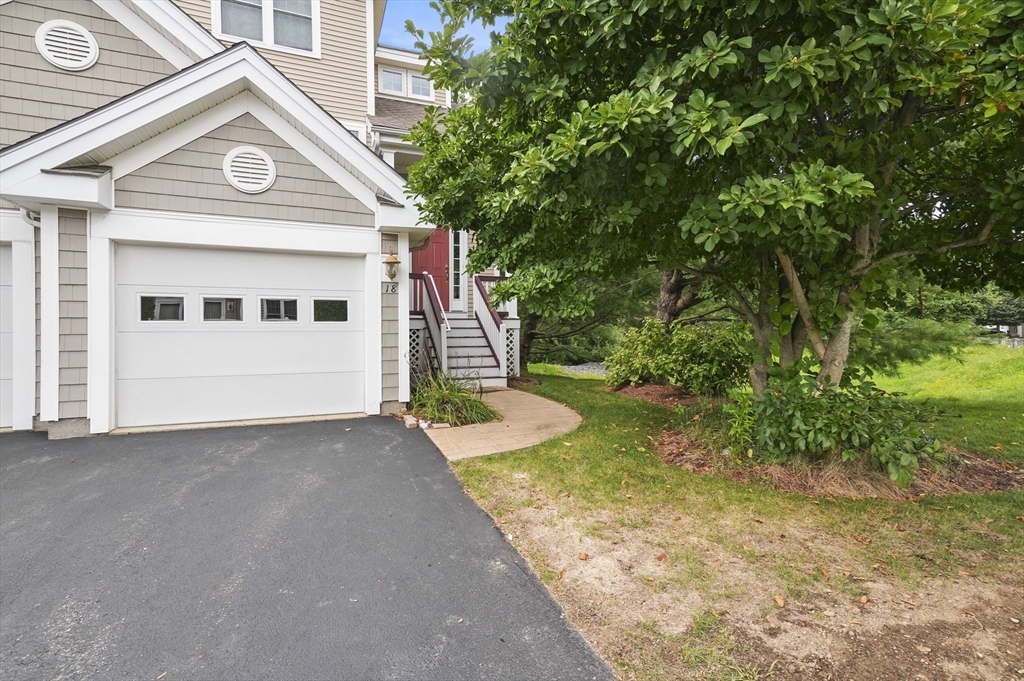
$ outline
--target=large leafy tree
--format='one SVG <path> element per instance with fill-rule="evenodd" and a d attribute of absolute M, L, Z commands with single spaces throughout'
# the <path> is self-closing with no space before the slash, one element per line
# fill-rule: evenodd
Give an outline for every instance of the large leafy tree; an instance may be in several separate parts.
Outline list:
<path fill-rule="evenodd" d="M 587 304 L 576 283 L 594 275 L 612 277 L 651 263 L 724 297 L 750 322 L 757 349 L 750 376 L 756 393 L 764 390 L 771 363 L 792 364 L 810 347 L 819 364 L 821 381 L 841 379 L 854 333 L 875 323 L 870 309 L 882 305 L 899 273 L 914 268 L 974 282 L 992 280 L 1013 291 L 1022 288 L 1024 246 L 1020 225 L 1024 196 L 1024 0 L 829 0 L 749 0 L 737 2 L 710 0 L 470 0 L 439 3 L 447 28 L 420 39 L 434 78 L 466 102 L 443 118 L 436 112 L 412 133 L 426 155 L 409 176 L 426 220 L 477 234 L 471 265 L 495 264 L 515 273 L 506 291 L 565 314 L 579 314 Z M 456 30 L 469 18 L 490 18 L 509 13 L 513 19 L 487 52 L 472 58 Z"/>

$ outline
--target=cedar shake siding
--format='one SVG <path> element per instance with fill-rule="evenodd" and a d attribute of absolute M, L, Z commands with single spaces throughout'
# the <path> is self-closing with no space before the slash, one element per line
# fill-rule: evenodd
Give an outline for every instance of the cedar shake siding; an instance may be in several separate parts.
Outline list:
<path fill-rule="evenodd" d="M 0 7 L 0 147 L 6 147 L 98 108 L 176 72 L 174 67 L 96 5 L 88 0 L 16 0 Z M 63 19 L 77 23 L 92 33 L 99 46 L 98 61 L 91 67 L 82 71 L 67 71 L 51 64 L 36 50 L 35 33 L 42 23 L 57 19 Z"/>
<path fill-rule="evenodd" d="M 59 278 L 59 378 L 58 389 L 59 419 L 87 418 L 87 305 L 87 214 L 83 211 L 60 209 L 58 218 Z"/>
<path fill-rule="evenodd" d="M 250 114 L 245 114 L 233 121 L 116 181 L 115 186 L 115 203 L 119 207 L 256 218 L 374 228 L 374 214 L 344 189 L 287 144 Z M 247 194 L 233 187 L 224 176 L 223 159 L 228 152 L 240 145 L 254 146 L 267 153 L 276 164 L 277 176 L 272 188 L 261 193 Z"/>

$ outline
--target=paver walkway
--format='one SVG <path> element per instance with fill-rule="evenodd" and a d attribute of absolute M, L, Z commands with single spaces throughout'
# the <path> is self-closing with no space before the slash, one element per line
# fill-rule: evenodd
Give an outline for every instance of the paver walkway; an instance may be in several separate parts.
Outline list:
<path fill-rule="evenodd" d="M 533 394 L 517 390 L 504 389 L 485 393 L 483 398 L 503 416 L 502 421 L 445 429 L 432 429 L 425 431 L 448 460 L 455 460 L 498 453 L 526 448 L 574 430 L 583 420 L 575 411 L 561 404 Z"/>

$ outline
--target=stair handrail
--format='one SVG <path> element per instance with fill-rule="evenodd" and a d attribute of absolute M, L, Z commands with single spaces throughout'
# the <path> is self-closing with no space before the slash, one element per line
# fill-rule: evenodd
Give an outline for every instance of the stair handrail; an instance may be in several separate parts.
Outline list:
<path fill-rule="evenodd" d="M 507 357 L 504 351 L 506 331 L 503 318 L 492 308 L 482 275 L 474 275 L 474 315 L 482 331 L 493 356 L 498 363 L 501 377 L 507 375 Z"/>
<path fill-rule="evenodd" d="M 426 294 L 424 304 L 424 316 L 427 322 L 427 328 L 435 347 L 439 367 L 442 372 L 448 371 L 447 333 L 451 328 L 443 309 L 434 279 L 427 271 L 422 273 Z M 430 308 L 430 315 L 425 311 Z"/>

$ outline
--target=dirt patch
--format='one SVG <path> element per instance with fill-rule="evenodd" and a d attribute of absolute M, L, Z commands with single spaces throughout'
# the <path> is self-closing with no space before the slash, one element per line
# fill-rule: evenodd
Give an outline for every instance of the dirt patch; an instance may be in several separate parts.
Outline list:
<path fill-rule="evenodd" d="M 541 381 L 535 378 L 521 377 L 508 377 L 508 387 L 510 388 L 517 389 L 526 386 L 536 386 L 541 385 Z"/>
<path fill-rule="evenodd" d="M 649 383 L 638 385 L 627 385 L 613 391 L 624 396 L 647 401 L 661 406 L 671 410 L 680 405 L 688 405 L 693 403 L 698 399 L 683 388 L 676 386 Z"/>
<path fill-rule="evenodd" d="M 699 518 L 667 515 L 618 517 L 608 511 L 583 509 L 570 499 L 547 497 L 532 489 L 524 472 L 513 486 L 482 502 L 486 508 L 531 493 L 537 505 L 517 508 L 498 518 L 499 526 L 544 580 L 573 623 L 623 679 L 705 679 L 888 680 L 1024 679 L 1024 579 L 1019 566 L 1009 566 L 998 582 L 965 575 L 955 578 L 924 578 L 909 585 L 892 576 L 851 567 L 841 547 L 807 529 L 799 516 L 739 528 L 716 528 L 750 551 L 730 552 Z M 795 570 L 828 573 L 824 578 L 792 595 L 769 566 L 772 560 L 790 559 L 797 544 L 813 540 L 820 549 L 820 565 L 789 565 Z M 713 636 L 701 627 L 711 618 Z"/>
<path fill-rule="evenodd" d="M 740 465 L 733 456 L 710 451 L 686 433 L 673 431 L 663 431 L 657 444 L 659 456 L 665 461 L 694 473 L 717 475 L 731 480 L 767 485 L 783 492 L 816 496 L 905 501 L 924 496 L 937 496 L 968 493 L 985 493 L 1024 489 L 1024 471 L 1010 463 L 985 459 L 957 450 L 949 450 L 951 465 L 941 470 L 922 469 L 916 472 L 912 484 L 907 488 L 898 488 L 885 476 L 864 467 L 855 467 L 837 462 L 814 466 Z"/>

